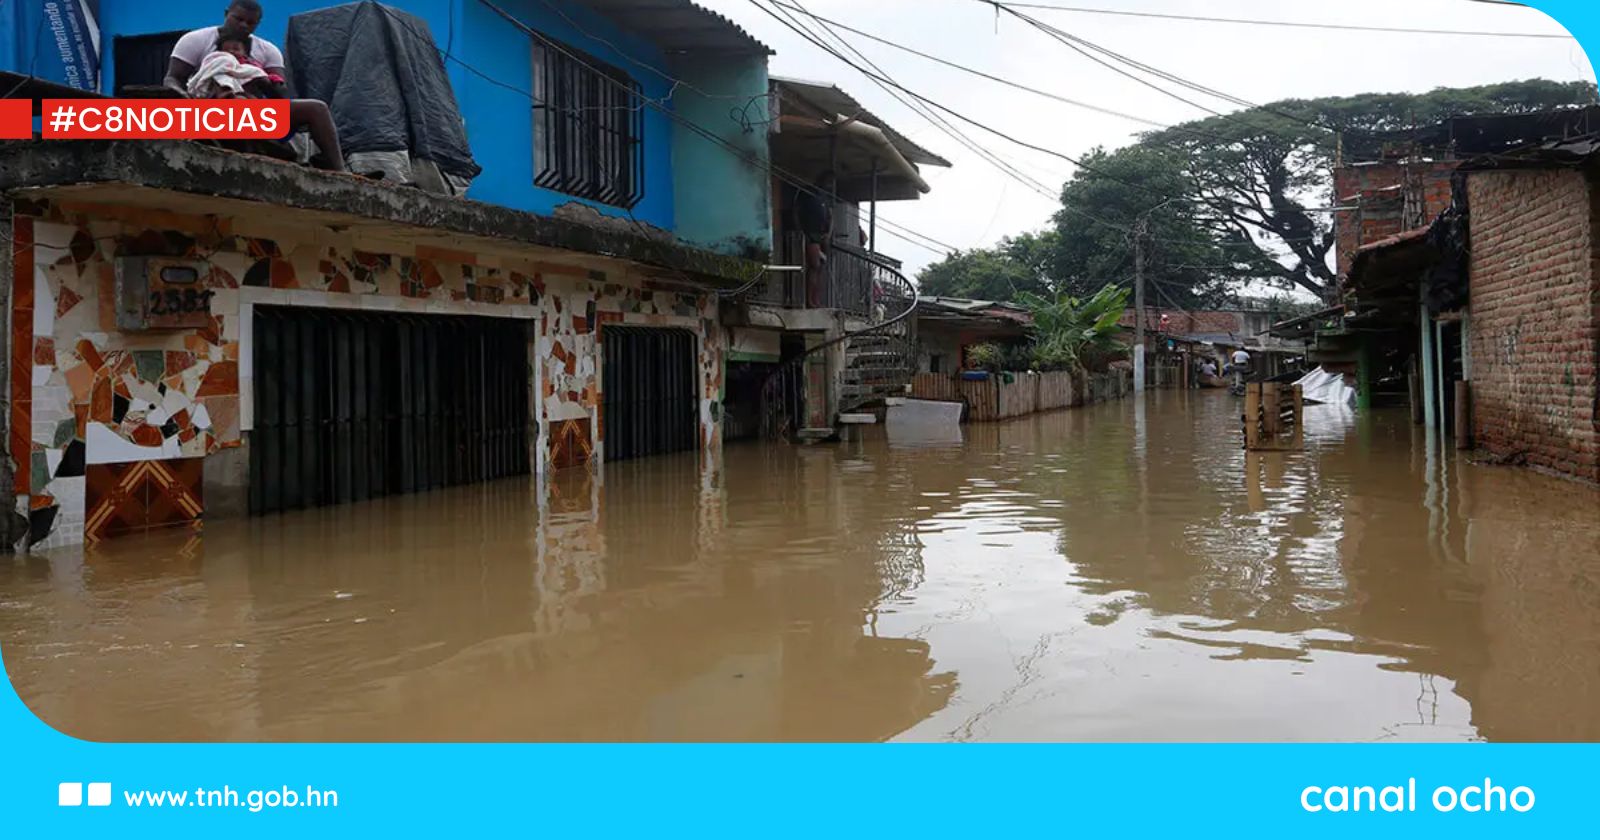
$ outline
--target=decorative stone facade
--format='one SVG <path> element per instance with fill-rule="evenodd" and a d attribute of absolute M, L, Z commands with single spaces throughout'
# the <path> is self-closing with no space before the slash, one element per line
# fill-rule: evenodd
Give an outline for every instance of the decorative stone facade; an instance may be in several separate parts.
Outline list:
<path fill-rule="evenodd" d="M 201 460 L 247 446 L 252 425 L 252 309 L 257 305 L 373 309 L 417 313 L 492 315 L 531 322 L 535 463 L 539 471 L 603 457 L 601 346 L 606 324 L 684 329 L 697 336 L 702 447 L 714 447 L 719 439 L 724 339 L 714 294 L 688 284 L 662 283 L 629 262 L 546 248 L 504 249 L 493 254 L 407 244 L 399 231 L 357 234 L 259 210 L 232 217 L 188 215 L 133 206 L 37 201 L 14 206 L 11 394 L 9 453 L 16 468 L 16 508 L 30 525 L 18 547 L 52 547 L 144 527 L 198 522 L 204 505 Z M 208 313 L 204 326 L 143 331 L 117 328 L 116 259 L 129 256 L 175 257 L 204 263 Z"/>

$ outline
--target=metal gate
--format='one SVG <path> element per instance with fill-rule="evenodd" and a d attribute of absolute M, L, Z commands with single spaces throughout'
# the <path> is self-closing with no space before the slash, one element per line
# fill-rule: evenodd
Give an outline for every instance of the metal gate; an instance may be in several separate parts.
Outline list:
<path fill-rule="evenodd" d="M 520 321 L 481 317 L 425 316 L 257 306 L 253 318 L 255 422 L 250 445 L 250 510 L 256 514 L 352 502 L 529 473 L 529 381 L 526 326 Z"/>
<path fill-rule="evenodd" d="M 695 375 L 697 350 L 695 334 L 684 330 L 606 326 L 603 333 L 603 409 L 605 460 L 609 462 L 696 449 L 698 444 L 699 414 L 699 393 Z"/>

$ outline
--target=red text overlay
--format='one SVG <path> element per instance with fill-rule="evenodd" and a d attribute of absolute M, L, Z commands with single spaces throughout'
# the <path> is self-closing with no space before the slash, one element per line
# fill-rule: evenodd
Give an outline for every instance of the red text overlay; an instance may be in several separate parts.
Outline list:
<path fill-rule="evenodd" d="M 42 136 L 47 139 L 181 139 L 260 140 L 281 139 L 289 133 L 289 102 L 285 100 L 238 99 L 234 100 L 44 100 L 42 104 Z"/>

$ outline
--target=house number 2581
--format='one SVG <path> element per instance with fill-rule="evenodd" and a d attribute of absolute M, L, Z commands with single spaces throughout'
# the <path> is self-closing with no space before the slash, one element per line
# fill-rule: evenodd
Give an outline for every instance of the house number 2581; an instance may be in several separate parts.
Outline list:
<path fill-rule="evenodd" d="M 182 315 L 209 312 L 210 302 L 214 292 L 210 290 L 191 289 L 169 289 L 151 292 L 149 296 L 149 312 L 154 315 Z"/>

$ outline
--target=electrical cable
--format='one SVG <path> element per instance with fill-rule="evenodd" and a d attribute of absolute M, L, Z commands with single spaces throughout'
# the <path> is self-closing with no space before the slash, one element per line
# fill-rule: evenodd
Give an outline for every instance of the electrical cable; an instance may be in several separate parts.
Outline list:
<path fill-rule="evenodd" d="M 970 117 L 900 84 L 863 68 L 827 45 L 820 42 L 756 0 L 750 0 L 751 4 L 813 44 L 826 51 L 864 75 L 891 86 L 927 105 L 959 120 L 1021 147 L 1064 160 L 1083 170 L 1093 172 L 1094 168 L 1067 154 L 1019 139 L 1009 134 Z M 1100 172 L 1103 177 L 1119 182 L 1133 189 L 1153 195 L 1158 195 L 1145 187 Z"/>
<path fill-rule="evenodd" d="M 1008 2 L 1013 7 L 1063 12 L 1184 21 L 1362 32 L 1367 33 L 1387 33 L 1546 39 L 1573 39 L 1569 34 L 1514 32 L 1496 32 L 1477 30 L 1459 30 L 1381 26 L 1219 17 L 1057 5 L 1027 2 Z M 1522 5 L 1507 3 L 1496 3 L 1500 5 Z"/>
<path fill-rule="evenodd" d="M 763 6 L 756 0 L 749 0 L 753 5 L 789 28 L 804 39 L 876 82 L 882 87 L 886 84 L 904 92 L 915 99 L 1018 144 L 1062 158 L 1083 170 L 1147 194 L 1159 196 L 1159 194 L 1142 185 L 1127 181 L 1099 171 L 1070 156 L 1018 141 L 988 126 L 964 116 L 905 87 L 887 76 L 867 71 L 819 39 L 791 18 L 787 20 Z M 1071 205 L 1062 204 L 1062 210 L 1108 228 L 1125 233 L 1131 231 L 1127 226 L 1108 221 Z M 1008 169 L 991 158 L 992 152 L 987 155 L 980 151 L 980 155 L 1004 171 Z M 1038 191 L 1037 186 L 1030 185 L 1026 179 L 1018 178 L 1019 182 Z M 1169 196 L 1160 196 L 1163 202 L 1171 200 Z M 802 6 L 800 11 L 809 14 Z M 1054 200 L 1060 197 L 1051 195 Z M 843 39 L 835 34 L 835 38 Z"/>
<path fill-rule="evenodd" d="M 1058 102 L 1143 124 L 1157 129 L 1183 131 L 1216 140 L 1227 140 L 1219 135 L 1211 135 L 1167 124 L 1067 97 L 982 71 L 853 27 L 811 12 L 804 12 L 817 21 L 884 45 L 966 73 Z M 781 0 L 767 0 L 775 6 L 799 10 L 799 7 L 791 6 Z"/>
<path fill-rule="evenodd" d="M 791 6 L 781 0 L 768 0 L 772 5 L 790 9 L 806 15 L 826 27 L 833 26 L 850 31 L 874 41 L 886 44 L 950 66 L 1006 84 L 1010 84 L 1031 92 L 1053 98 L 1058 98 L 1046 92 L 1013 83 L 1008 80 L 1002 79 L 956 64 L 898 44 L 887 39 L 880 38 L 845 25 L 824 18 L 811 12 L 803 6 Z M 1125 225 L 1114 223 L 1067 204 L 1063 204 L 1062 209 L 1066 212 L 1086 218 L 1092 222 L 1120 232 L 1127 233 L 1130 229 Z M 1160 126 L 1164 128 L 1171 128 L 1215 140 L 1223 140 L 1227 139 L 1216 135 L 1209 135 L 1202 132 L 1195 132 L 1182 127 L 1172 127 Z M 834 33 L 834 37 L 858 55 L 861 55 L 859 51 L 849 46 L 846 40 Z M 1284 238 L 1284 243 L 1290 243 L 1303 241 L 1307 242 L 1316 241 L 1315 238 L 1300 239 Z M 1236 243 L 1240 247 L 1248 247 L 1259 250 L 1260 246 L 1255 243 Z M 1144 189 L 1147 194 L 1155 194 L 1152 190 Z M 823 46 L 812 39 L 808 39 L 818 46 Z M 834 51 L 830 50 L 837 57 L 845 60 Z M 867 60 L 870 65 L 871 61 L 862 56 L 863 60 Z M 866 74 L 865 71 L 861 71 L 870 78 L 872 74 Z M 882 72 L 874 63 L 872 66 Z M 1121 182 L 1125 185 L 1134 186 L 1125 182 Z M 853 63 L 845 61 L 854 67 Z M 1135 117 L 1129 117 L 1133 119 L 1140 119 Z M 894 91 L 889 91 L 892 96 Z M 854 68 L 860 71 L 859 67 Z M 1072 103 L 1072 100 L 1065 100 Z"/>
<path fill-rule="evenodd" d="M 1217 116 L 1232 119 L 1230 116 L 1189 99 L 1088 54 L 1087 49 L 1133 68 L 1193 91 L 1207 95 L 1246 109 L 1269 113 L 1305 126 L 1336 133 L 1340 128 L 1326 125 L 1247 100 L 1204 85 L 1155 67 L 1082 38 L 1017 10 L 1011 4 L 994 0 L 975 0 L 998 10 L 1003 10 L 1103 66 L 1170 97 Z"/>
<path fill-rule="evenodd" d="M 927 107 L 907 98 L 877 79 L 873 79 L 874 83 L 901 104 L 928 120 L 934 127 L 1033 191 L 1050 200 L 1056 200 L 1060 197 L 1057 193 L 1010 162 L 978 143 Z M 818 22 L 834 40 L 854 54 L 884 78 L 893 81 L 889 74 L 857 49 L 819 18 L 795 0 L 796 6 L 790 7 Z M 792 22 L 810 32 L 802 23 L 785 12 Z M 783 5 L 773 1 L 774 7 Z M 813 38 L 813 43 L 819 43 Z"/>

